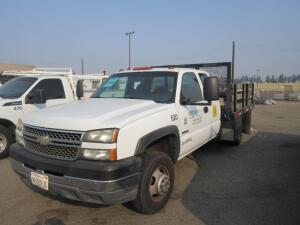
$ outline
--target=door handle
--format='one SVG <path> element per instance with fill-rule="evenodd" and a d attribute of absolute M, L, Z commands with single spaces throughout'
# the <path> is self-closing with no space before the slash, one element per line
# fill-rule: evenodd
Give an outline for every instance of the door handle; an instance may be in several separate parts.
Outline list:
<path fill-rule="evenodd" d="M 205 106 L 204 109 L 204 113 L 207 113 L 209 111 L 207 106 Z"/>

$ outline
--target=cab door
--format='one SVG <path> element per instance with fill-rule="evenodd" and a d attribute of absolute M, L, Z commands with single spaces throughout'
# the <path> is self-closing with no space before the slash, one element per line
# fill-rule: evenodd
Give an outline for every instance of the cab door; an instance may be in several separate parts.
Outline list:
<path fill-rule="evenodd" d="M 68 102 L 64 88 L 62 80 L 58 78 L 50 78 L 46 79 L 43 79 L 38 82 L 29 92 L 25 97 L 24 102 L 23 111 L 24 113 L 34 111 L 38 109 L 42 109 L 51 106 Z M 34 98 L 31 96 L 37 96 L 41 98 Z M 46 101 L 41 102 L 40 99 L 44 99 Z"/>
<path fill-rule="evenodd" d="M 206 105 L 203 96 L 203 87 L 198 75 L 192 72 L 187 72 L 182 75 L 180 87 L 180 92 L 179 101 L 177 101 L 177 107 L 179 114 L 180 121 L 181 143 L 181 155 L 185 155 L 194 150 L 209 140 L 210 136 L 210 128 L 209 113 L 211 110 L 211 106 Z"/>

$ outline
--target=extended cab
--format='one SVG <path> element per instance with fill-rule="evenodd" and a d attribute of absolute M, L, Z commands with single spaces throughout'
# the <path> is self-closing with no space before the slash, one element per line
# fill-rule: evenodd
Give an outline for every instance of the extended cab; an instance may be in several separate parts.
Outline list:
<path fill-rule="evenodd" d="M 11 146 L 10 151 L 12 167 L 20 176 L 23 181 L 33 187 L 43 189 L 53 194 L 83 202 L 96 203 L 108 205 L 116 203 L 128 203 L 136 210 L 143 213 L 154 213 L 161 209 L 167 202 L 173 189 L 174 179 L 174 164 L 206 143 L 221 136 L 222 127 L 233 130 L 231 138 L 235 143 L 239 143 L 244 124 L 249 127 L 252 105 L 251 95 L 247 96 L 248 103 L 238 110 L 228 113 L 227 103 L 233 95 L 234 86 L 231 82 L 227 91 L 219 86 L 219 78 L 210 76 L 205 70 L 194 69 L 199 68 L 201 64 L 196 65 L 172 66 L 163 66 L 155 68 L 137 68 L 111 75 L 107 80 L 95 93 L 91 99 L 66 104 L 24 115 L 23 121 L 19 121 L 16 132 L 18 143 Z M 237 104 L 242 103 L 235 98 Z M 231 107 L 235 102 L 229 102 Z M 232 66 L 228 62 L 225 66 Z"/>
<path fill-rule="evenodd" d="M 80 82 L 82 88 L 86 89 L 85 93 L 86 97 L 96 90 L 96 88 L 101 84 L 102 80 L 107 78 L 109 76 L 91 75 L 73 75 L 73 70 L 45 69 L 41 69 L 37 68 L 31 71 L 15 72 L 11 71 L 2 73 L 1 77 L 0 77 L 3 84 L 0 88 L 0 158 L 3 158 L 7 156 L 9 147 L 15 140 L 15 129 L 18 120 L 26 113 L 56 105 L 74 101 L 77 99 L 76 92 L 77 82 Z"/>

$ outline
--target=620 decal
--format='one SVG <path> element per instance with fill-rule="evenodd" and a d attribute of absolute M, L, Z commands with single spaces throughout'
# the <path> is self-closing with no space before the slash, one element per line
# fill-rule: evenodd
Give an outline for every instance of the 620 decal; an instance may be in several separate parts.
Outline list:
<path fill-rule="evenodd" d="M 171 121 L 174 121 L 178 120 L 178 115 L 177 114 L 173 114 L 172 116 L 171 114 Z"/>

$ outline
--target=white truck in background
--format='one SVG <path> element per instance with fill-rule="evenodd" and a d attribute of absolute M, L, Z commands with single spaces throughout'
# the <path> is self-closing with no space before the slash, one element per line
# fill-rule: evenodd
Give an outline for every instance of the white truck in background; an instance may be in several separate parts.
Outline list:
<path fill-rule="evenodd" d="M 17 122 L 23 115 L 25 113 L 52 106 L 77 100 L 76 90 L 82 92 L 83 98 L 88 98 L 108 76 L 100 75 L 74 75 L 72 69 L 58 68 L 36 68 L 31 71 L 5 71 L 1 74 L 0 79 L 3 83 L 0 87 L 0 158 L 5 158 L 8 154 L 8 149 L 11 144 L 15 142 L 15 130 Z"/>

